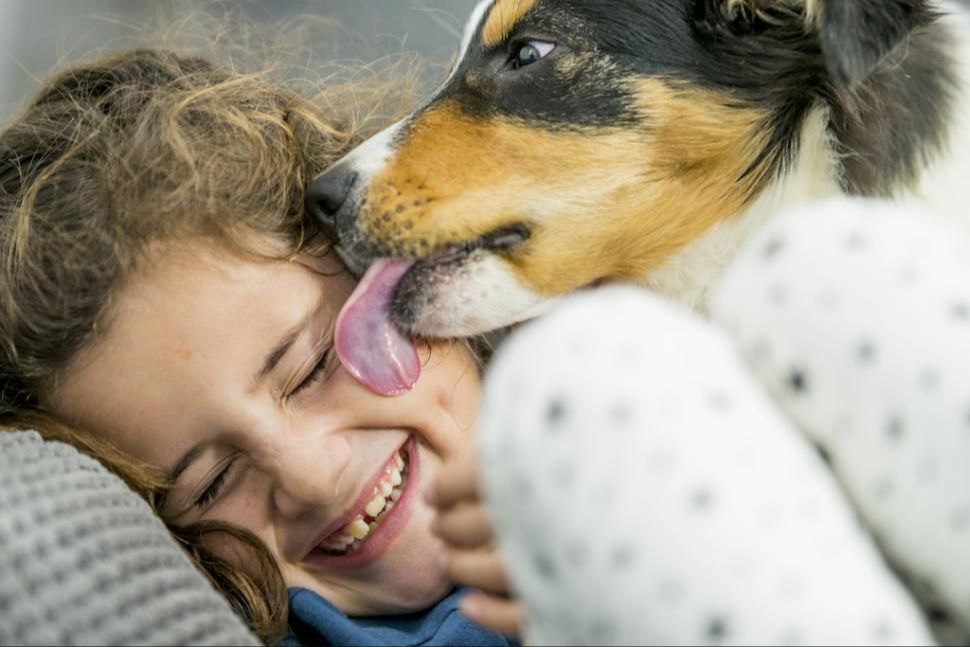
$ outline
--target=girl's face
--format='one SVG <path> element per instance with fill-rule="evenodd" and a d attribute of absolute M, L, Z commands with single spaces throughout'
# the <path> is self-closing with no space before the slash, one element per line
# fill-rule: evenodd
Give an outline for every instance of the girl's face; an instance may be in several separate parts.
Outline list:
<path fill-rule="evenodd" d="M 423 373 L 413 391 L 390 399 L 369 393 L 344 370 L 332 349 L 335 319 L 355 284 L 332 256 L 288 262 L 253 261 L 233 256 L 201 243 L 182 243 L 154 252 L 147 267 L 121 291 L 106 335 L 77 359 L 59 381 L 48 403 L 54 412 L 110 440 L 130 454 L 162 469 L 174 479 L 175 487 L 164 503 L 163 514 L 179 526 L 203 519 L 229 522 L 254 532 L 277 558 L 287 585 L 312 589 L 352 616 L 412 611 L 435 603 L 450 587 L 437 560 L 438 543 L 430 531 L 431 514 L 421 494 L 435 473 L 468 442 L 478 404 L 479 378 L 470 353 L 460 345 L 435 345 L 423 352 Z"/>

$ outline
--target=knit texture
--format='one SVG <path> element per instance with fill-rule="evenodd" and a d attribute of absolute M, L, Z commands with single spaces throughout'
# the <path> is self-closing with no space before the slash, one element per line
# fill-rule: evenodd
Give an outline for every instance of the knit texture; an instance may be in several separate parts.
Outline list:
<path fill-rule="evenodd" d="M 37 433 L 0 431 L 0 645 L 152 644 L 253 645 L 260 644 L 179 547 L 145 502 L 99 463 L 64 443 L 44 441 Z"/>

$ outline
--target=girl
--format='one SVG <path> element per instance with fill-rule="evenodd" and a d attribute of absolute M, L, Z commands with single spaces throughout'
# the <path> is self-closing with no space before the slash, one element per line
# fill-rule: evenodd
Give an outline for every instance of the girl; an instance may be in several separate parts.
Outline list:
<path fill-rule="evenodd" d="M 463 345 L 432 344 L 423 350 L 423 374 L 413 390 L 401 398 L 381 398 L 362 388 L 337 362 L 332 347 L 335 318 L 355 283 L 303 218 L 303 185 L 359 139 L 352 109 L 362 94 L 335 89 L 311 100 L 258 78 L 220 69 L 203 60 L 154 49 L 119 53 L 60 74 L 44 87 L 25 113 L 0 136 L 0 409 L 8 426 L 49 419 L 50 430 L 65 422 L 81 437 L 100 439 L 154 468 L 165 483 L 154 499 L 160 513 L 227 586 L 227 592 L 265 640 L 279 636 L 284 627 L 280 580 L 289 588 L 291 640 L 314 642 L 506 643 L 503 639 L 453 612 L 458 600 L 436 556 L 439 543 L 431 531 L 431 511 L 419 493 L 467 445 L 478 402 L 478 369 L 474 355 Z"/>

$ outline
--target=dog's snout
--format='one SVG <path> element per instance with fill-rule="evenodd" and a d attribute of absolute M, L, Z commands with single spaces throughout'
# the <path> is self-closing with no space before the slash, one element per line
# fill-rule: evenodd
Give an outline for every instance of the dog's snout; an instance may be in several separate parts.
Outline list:
<path fill-rule="evenodd" d="M 345 166 L 337 166 L 326 171 L 312 182 L 307 191 L 305 200 L 307 212 L 332 238 L 337 239 L 338 225 L 338 215 L 346 206 L 359 176 L 356 172 Z"/>

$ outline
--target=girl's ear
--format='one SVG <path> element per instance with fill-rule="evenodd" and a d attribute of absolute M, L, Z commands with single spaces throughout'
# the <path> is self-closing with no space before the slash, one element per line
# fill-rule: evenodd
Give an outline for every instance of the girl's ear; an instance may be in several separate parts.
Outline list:
<path fill-rule="evenodd" d="M 932 15 L 925 0 L 694 0 L 695 16 L 707 25 L 730 29 L 732 33 L 742 36 L 781 26 L 791 27 L 794 21 L 800 21 L 807 33 L 815 33 L 831 79 L 838 85 L 852 86 L 865 80 L 885 57 L 919 25 Z"/>

